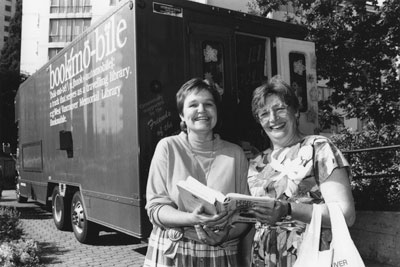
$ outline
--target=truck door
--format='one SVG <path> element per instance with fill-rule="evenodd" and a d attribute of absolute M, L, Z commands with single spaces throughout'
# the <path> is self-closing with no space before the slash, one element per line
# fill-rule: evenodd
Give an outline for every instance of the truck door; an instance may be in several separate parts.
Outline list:
<path fill-rule="evenodd" d="M 188 26 L 188 41 L 189 45 L 187 61 L 188 70 L 185 76 L 189 79 L 195 77 L 206 79 L 215 85 L 222 96 L 222 108 L 218 114 L 219 132 L 222 138 L 235 142 L 234 130 L 234 117 L 232 113 L 237 102 L 237 94 L 232 81 L 233 73 L 233 60 L 232 56 L 233 46 L 233 33 L 232 29 L 211 25 L 196 23 L 190 23 Z"/>
<path fill-rule="evenodd" d="M 318 96 L 316 70 L 316 64 L 315 47 L 314 43 L 305 41 L 283 38 L 276 38 L 277 60 L 277 73 L 282 76 L 284 80 L 296 89 L 300 104 L 300 130 L 304 133 L 309 134 L 313 134 L 317 131 L 318 123 Z"/>
<path fill-rule="evenodd" d="M 237 118 L 238 122 L 237 127 L 237 134 L 246 153 L 249 145 L 260 150 L 266 149 L 269 145 L 268 140 L 263 133 L 263 130 L 253 117 L 251 109 L 251 103 L 253 91 L 271 77 L 272 69 L 271 39 L 269 37 L 240 32 L 235 33 L 236 61 L 236 77 L 238 92 L 238 99 Z"/>

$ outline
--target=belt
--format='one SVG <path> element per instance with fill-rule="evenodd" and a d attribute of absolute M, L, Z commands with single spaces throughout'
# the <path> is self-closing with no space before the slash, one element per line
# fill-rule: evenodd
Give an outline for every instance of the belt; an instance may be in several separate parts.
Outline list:
<path fill-rule="evenodd" d="M 165 250 L 164 253 L 165 256 L 171 258 L 171 259 L 175 258 L 178 249 L 179 243 L 180 240 L 185 239 L 192 240 L 196 242 L 203 243 L 198 237 L 196 231 L 193 227 L 186 227 L 184 228 L 170 228 L 166 230 L 169 241 L 170 241 Z M 218 246 L 224 249 L 229 249 L 230 246 L 234 245 L 238 242 L 237 239 L 236 239 L 225 242 L 225 243 Z"/>
<path fill-rule="evenodd" d="M 167 231 L 167 235 L 170 240 L 174 242 L 176 242 L 184 238 L 198 242 L 202 242 L 198 238 L 197 234 L 194 228 L 195 227 L 186 227 L 184 228 L 170 228 L 165 231 Z"/>
<path fill-rule="evenodd" d="M 164 255 L 169 258 L 174 259 L 177 253 L 177 252 L 179 245 L 179 241 L 185 238 L 199 242 L 201 241 L 197 238 L 197 236 L 196 232 L 193 227 L 189 227 L 185 228 L 170 228 L 166 230 L 166 231 L 168 238 L 166 241 L 167 243 L 169 238 L 169 245 L 168 243 L 165 249 L 164 254 Z"/>

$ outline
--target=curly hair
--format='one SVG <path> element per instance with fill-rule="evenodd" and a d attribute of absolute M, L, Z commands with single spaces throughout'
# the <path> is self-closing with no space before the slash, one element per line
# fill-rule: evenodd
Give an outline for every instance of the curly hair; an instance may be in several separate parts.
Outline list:
<path fill-rule="evenodd" d="M 299 101 L 295 91 L 292 87 L 283 80 L 280 76 L 277 75 L 272 77 L 269 81 L 260 86 L 255 89 L 253 93 L 251 107 L 252 105 L 252 113 L 254 118 L 259 122 L 258 114 L 259 110 L 265 107 L 266 100 L 268 96 L 274 95 L 278 96 L 282 101 L 296 112 L 298 112 L 299 108 Z"/>

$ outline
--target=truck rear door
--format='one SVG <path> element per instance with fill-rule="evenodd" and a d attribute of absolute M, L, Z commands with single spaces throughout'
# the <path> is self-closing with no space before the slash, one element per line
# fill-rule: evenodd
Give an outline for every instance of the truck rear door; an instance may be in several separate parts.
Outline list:
<path fill-rule="evenodd" d="M 300 120 L 299 127 L 302 132 L 308 134 L 314 134 L 318 125 L 318 96 L 316 70 L 315 44 L 311 42 L 299 40 L 295 40 L 286 38 L 276 38 L 278 75 L 279 73 L 285 80 L 289 84 L 296 89 L 300 104 Z"/>
<path fill-rule="evenodd" d="M 235 122 L 232 113 L 237 102 L 237 92 L 233 78 L 234 68 L 234 60 L 233 56 L 234 50 L 234 34 L 233 29 L 221 26 L 211 25 L 199 23 L 190 23 L 188 27 L 189 45 L 189 55 L 188 59 L 189 71 L 188 77 L 199 77 L 207 80 L 215 85 L 222 95 L 222 108 L 218 117 L 221 127 L 219 132 L 224 139 L 232 141 L 236 141 L 233 134 Z"/>

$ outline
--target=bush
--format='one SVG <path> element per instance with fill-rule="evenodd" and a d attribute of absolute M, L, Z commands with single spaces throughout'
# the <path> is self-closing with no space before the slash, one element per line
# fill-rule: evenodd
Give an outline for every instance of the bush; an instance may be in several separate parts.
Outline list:
<path fill-rule="evenodd" d="M 344 153 L 351 165 L 352 169 L 352 174 L 354 178 L 352 182 L 353 192 L 356 204 L 356 209 L 362 210 L 400 211 L 400 149 L 387 149 L 385 150 L 377 150 L 353 153 Z M 377 130 L 373 124 L 369 124 L 362 132 L 354 132 L 346 129 L 339 134 L 332 136 L 332 140 L 343 152 L 351 150 L 397 145 L 400 145 L 400 126 L 389 125 Z M 359 177 L 375 175 L 375 178 L 361 178 Z"/>
<path fill-rule="evenodd" d="M 18 211 L 14 208 L 5 207 L 1 206 L 0 209 L 0 241 L 5 241 L 19 239 L 22 235 L 23 232 L 20 226 L 20 222 L 19 217 L 20 215 Z"/>
<path fill-rule="evenodd" d="M 34 267 L 39 266 L 39 257 L 37 256 L 38 250 L 37 243 L 32 240 L 26 240 L 20 239 L 16 241 L 4 242 L 0 245 L 0 265 L 7 267 Z"/>
<path fill-rule="evenodd" d="M 21 239 L 23 232 L 20 226 L 20 213 L 15 208 L 3 207 L 1 205 L 0 210 L 0 266 L 11 267 L 29 267 L 40 266 L 39 263 L 38 251 L 37 243 L 32 240 L 27 240 Z"/>
<path fill-rule="evenodd" d="M 400 211 L 400 178 L 373 178 L 371 179 L 364 179 L 356 180 L 352 182 L 353 186 L 353 194 L 355 201 L 356 209 L 359 210 L 391 211 Z"/>

